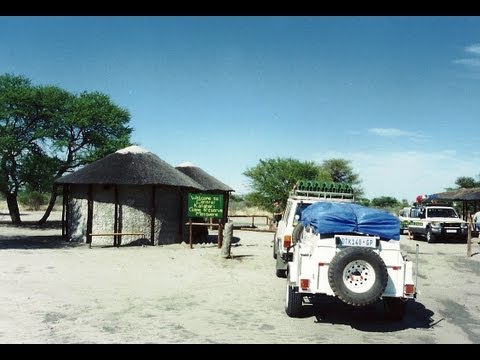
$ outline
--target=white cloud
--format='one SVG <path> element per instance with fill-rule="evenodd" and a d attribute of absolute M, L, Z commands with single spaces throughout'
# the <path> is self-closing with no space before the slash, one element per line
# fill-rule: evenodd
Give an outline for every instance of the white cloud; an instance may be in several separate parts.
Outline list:
<path fill-rule="evenodd" d="M 471 44 L 473 45 L 466 46 L 464 50 L 467 52 L 472 53 L 479 55 L 480 55 L 480 44 Z"/>
<path fill-rule="evenodd" d="M 453 63 L 458 64 L 474 67 L 476 67 L 480 66 L 480 58 L 465 58 L 463 59 L 458 59 L 453 61 Z"/>
<path fill-rule="evenodd" d="M 371 128 L 367 130 L 369 132 L 379 136 L 392 137 L 402 137 L 421 138 L 426 138 L 426 136 L 413 132 L 406 131 L 394 128 Z"/>
<path fill-rule="evenodd" d="M 478 170 L 468 158 L 459 156 L 453 149 L 444 151 L 424 152 L 415 151 L 374 153 L 358 152 L 347 153 L 333 152 L 314 154 L 312 159 L 319 163 L 330 158 L 339 158 L 351 160 L 350 164 L 355 172 L 359 174 L 366 197 L 370 199 L 382 196 L 391 196 L 400 200 L 405 199 L 412 203 L 418 194 L 430 194 L 445 191 L 445 187 L 454 187 L 455 180 L 461 176 L 476 177 Z"/>
<path fill-rule="evenodd" d="M 464 47 L 464 51 L 470 55 L 474 55 L 474 57 L 470 57 L 466 58 L 456 59 L 452 61 L 455 65 L 456 64 L 467 67 L 471 73 L 469 77 L 473 78 L 478 79 L 479 77 L 478 71 L 480 67 L 480 44 L 476 43 L 478 44 L 474 44 Z"/>

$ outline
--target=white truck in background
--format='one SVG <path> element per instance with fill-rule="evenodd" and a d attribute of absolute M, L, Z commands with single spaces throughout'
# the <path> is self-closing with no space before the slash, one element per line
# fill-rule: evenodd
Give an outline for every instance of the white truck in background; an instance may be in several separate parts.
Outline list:
<path fill-rule="evenodd" d="M 407 206 L 409 207 L 405 207 L 399 212 L 400 228 L 400 234 L 408 233 L 408 231 L 409 225 L 418 220 L 418 214 L 420 210 L 421 209 L 417 206 Z"/>
<path fill-rule="evenodd" d="M 448 240 L 466 241 L 468 234 L 468 227 L 467 222 L 461 219 L 453 207 L 436 205 L 426 205 L 419 208 L 418 218 L 408 224 L 408 230 L 410 239 L 417 239 L 423 236 L 429 244 L 439 239 Z"/>

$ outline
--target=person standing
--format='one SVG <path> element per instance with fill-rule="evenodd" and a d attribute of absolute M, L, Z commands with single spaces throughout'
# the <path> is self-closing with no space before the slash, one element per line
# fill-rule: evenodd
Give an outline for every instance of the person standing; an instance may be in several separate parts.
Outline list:
<path fill-rule="evenodd" d="M 480 231 L 480 211 L 477 211 L 473 216 L 473 220 L 474 228 L 476 231 Z"/>
<path fill-rule="evenodd" d="M 273 205 L 273 215 L 276 225 L 278 225 L 278 223 L 281 219 L 282 215 L 282 211 L 280 203 L 278 200 L 274 200 Z"/>

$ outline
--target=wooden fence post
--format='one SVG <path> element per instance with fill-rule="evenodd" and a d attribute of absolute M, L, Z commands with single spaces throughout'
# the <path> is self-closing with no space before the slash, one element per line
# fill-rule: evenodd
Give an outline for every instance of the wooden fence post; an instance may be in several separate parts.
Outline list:
<path fill-rule="evenodd" d="M 192 249 L 193 248 L 192 243 L 192 220 L 193 219 L 189 218 L 189 241 L 190 249 Z"/>
<path fill-rule="evenodd" d="M 471 235 L 471 219 L 468 219 L 468 224 L 467 222 L 468 227 L 467 244 L 467 257 L 471 257 L 471 242 L 472 244 Z"/>
<path fill-rule="evenodd" d="M 223 220 L 219 219 L 218 228 L 218 238 L 217 242 L 218 244 L 218 248 L 220 248 L 222 247 L 223 237 L 223 226 L 222 221 Z"/>
<path fill-rule="evenodd" d="M 230 249 L 231 251 L 231 242 L 233 235 L 233 223 L 230 219 L 225 225 L 225 233 L 224 240 L 222 246 L 222 251 L 221 253 L 223 258 L 231 258 Z"/>

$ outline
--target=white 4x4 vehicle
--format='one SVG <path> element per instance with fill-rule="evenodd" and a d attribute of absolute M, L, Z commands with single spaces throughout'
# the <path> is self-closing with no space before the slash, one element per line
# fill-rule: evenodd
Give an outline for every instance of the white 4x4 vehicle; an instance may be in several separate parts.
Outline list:
<path fill-rule="evenodd" d="M 461 241 L 466 241 L 468 234 L 468 227 L 466 221 L 460 218 L 453 207 L 433 205 L 426 205 L 420 209 L 417 219 L 408 225 L 409 235 L 410 239 L 415 239 L 421 236 L 425 237 L 428 243 L 431 243 L 440 238 L 447 239 L 455 239 Z"/>
<path fill-rule="evenodd" d="M 291 258 L 291 254 L 287 250 L 292 244 L 292 238 L 294 229 L 300 218 L 302 211 L 310 205 L 319 202 L 354 202 L 352 188 L 345 184 L 335 183 L 324 183 L 313 181 L 299 181 L 295 186 L 288 199 L 286 205 L 285 210 L 280 221 L 278 222 L 276 231 L 274 236 L 273 253 L 273 258 L 276 259 L 276 276 L 286 278 L 287 263 Z"/>
<path fill-rule="evenodd" d="M 408 232 L 408 228 L 410 224 L 418 220 L 419 207 L 413 206 L 408 206 L 410 207 L 405 207 L 399 212 L 400 228 L 400 233 L 402 234 L 406 232 Z"/>
<path fill-rule="evenodd" d="M 301 221 L 296 228 L 298 236 L 294 245 L 288 250 L 292 254 L 287 273 L 285 309 L 288 316 L 296 317 L 301 315 L 304 297 L 323 295 L 338 297 L 344 303 L 357 307 L 366 306 L 379 300 L 383 300 L 389 319 L 399 320 L 404 316 L 406 300 L 416 296 L 416 288 L 413 278 L 413 264 L 400 251 L 399 221 L 394 215 L 378 210 L 364 207 L 358 204 L 318 203 L 311 206 L 303 212 Z"/>

